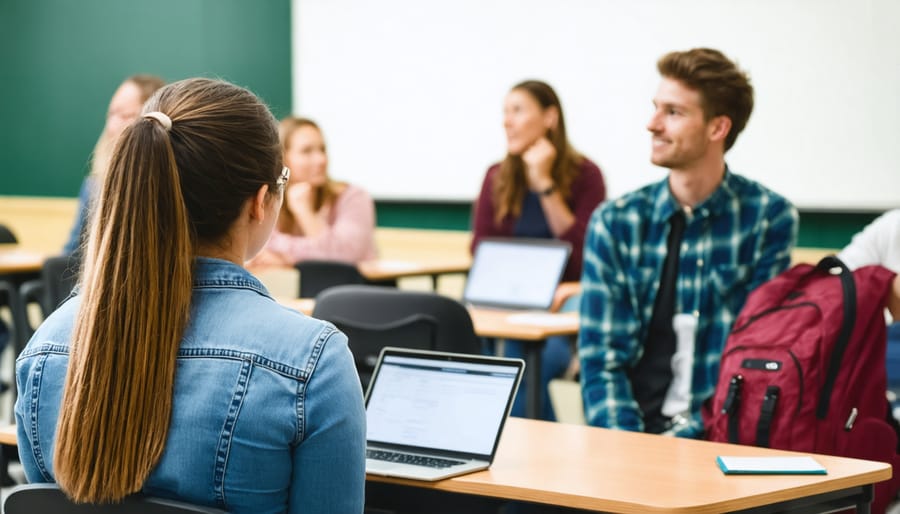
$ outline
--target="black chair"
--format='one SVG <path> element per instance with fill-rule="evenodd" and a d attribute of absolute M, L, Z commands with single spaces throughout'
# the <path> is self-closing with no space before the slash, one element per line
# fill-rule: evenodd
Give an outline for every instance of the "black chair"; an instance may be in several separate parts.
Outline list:
<path fill-rule="evenodd" d="M 18 306 L 16 293 L 17 287 L 13 276 L 0 275 L 0 306 L 8 306 L 12 312 L 15 321 L 15 310 Z M 18 240 L 12 231 L 6 225 L 0 224 L 0 244 L 17 244 Z"/>
<path fill-rule="evenodd" d="M 468 312 L 462 304 L 450 298 L 433 293 L 407 291 L 368 285 L 345 285 L 330 288 L 317 296 L 313 316 L 333 323 L 347 335 L 363 388 L 367 386 L 382 346 L 391 346 L 461 353 L 479 354 L 481 346 Z"/>
<path fill-rule="evenodd" d="M 15 487 L 7 496 L 3 505 L 3 513 L 9 514 L 57 513 L 62 514 L 169 514 L 202 513 L 209 514 L 224 513 L 225 511 L 208 507 L 199 506 L 172 500 L 135 495 L 124 499 L 121 503 L 96 505 L 75 503 L 67 498 L 56 484 L 30 484 Z"/>
<path fill-rule="evenodd" d="M 0 243 L 5 244 L 17 244 L 18 240 L 10 228 L 5 225 L 0 224 Z"/>
<path fill-rule="evenodd" d="M 300 272 L 299 298 L 313 298 L 326 289 L 339 285 L 358 284 L 366 284 L 366 279 L 359 271 L 355 265 L 343 262 L 323 260 L 306 260 L 295 264 L 295 268 Z"/>
<path fill-rule="evenodd" d="M 392 287 L 396 287 L 396 280 L 374 282 L 367 279 L 363 276 L 355 265 L 340 261 L 322 260 L 303 260 L 294 266 L 300 273 L 299 298 L 313 298 L 326 289 L 340 285 L 366 284 Z"/>
<path fill-rule="evenodd" d="M 16 342 L 16 355 L 22 350 L 36 328 L 31 326 L 27 315 L 28 305 L 35 303 L 39 306 L 44 319 L 48 316 L 68 298 L 77 283 L 80 271 L 80 255 L 76 253 L 72 255 L 65 255 L 49 257 L 44 262 L 38 279 L 30 280 L 21 285 L 19 291 L 21 306 L 17 322 L 21 321 L 22 329 L 21 338 L 17 337 Z"/>
<path fill-rule="evenodd" d="M 68 298 L 77 283 L 80 271 L 80 253 L 50 257 L 44 261 L 39 279 L 26 282 L 20 287 L 20 294 L 26 304 L 37 303 L 45 317 L 51 313 Z"/>

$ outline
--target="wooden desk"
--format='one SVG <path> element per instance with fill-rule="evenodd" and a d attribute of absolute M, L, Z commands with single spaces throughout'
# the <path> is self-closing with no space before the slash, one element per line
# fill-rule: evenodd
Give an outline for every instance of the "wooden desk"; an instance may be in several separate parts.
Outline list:
<path fill-rule="evenodd" d="M 526 403 L 526 416 L 530 418 L 538 418 L 542 410 L 541 370 L 542 352 L 547 337 L 562 335 L 568 336 L 577 334 L 579 329 L 579 317 L 577 313 L 553 313 L 541 311 L 514 311 L 469 307 L 469 312 L 473 322 L 476 334 L 483 337 L 492 337 L 500 339 L 516 339 L 528 341 L 524 346 L 526 363 L 525 376 L 528 385 Z"/>
<path fill-rule="evenodd" d="M 543 402 L 540 385 L 541 355 L 545 338 L 552 336 L 577 334 L 579 327 L 579 318 L 577 313 L 551 313 L 539 311 L 512 311 L 469 307 L 468 311 L 472 319 L 475 332 L 478 336 L 505 339 L 518 339 L 530 342 L 525 346 L 526 356 L 525 376 L 528 384 L 528 397 L 526 401 L 526 415 L 531 418 L 538 418 Z M 315 304 L 314 299 L 301 299 L 277 298 L 277 302 L 308 315 L 312 314 Z"/>
<path fill-rule="evenodd" d="M 16 425 L 12 424 L 0 428 L 0 445 L 4 445 L 17 446 L 17 438 Z"/>
<path fill-rule="evenodd" d="M 828 471 L 828 475 L 726 476 L 717 467 L 715 457 L 719 455 L 761 456 L 766 455 L 794 455 L 789 452 L 571 425 L 516 418 L 508 418 L 493 465 L 488 470 L 431 483 L 368 475 L 367 480 L 442 491 L 564 506 L 577 509 L 622 513 L 715 513 L 742 510 L 776 504 L 781 508 L 796 508 L 808 498 L 843 491 L 849 496 L 862 493 L 862 489 L 891 477 L 890 464 L 827 456 L 814 456 Z"/>
<path fill-rule="evenodd" d="M 476 332 L 479 336 L 528 340 L 529 341 L 540 341 L 552 336 L 577 334 L 579 327 L 579 315 L 573 312 L 561 313 L 552 313 L 544 311 L 517 311 L 501 310 L 473 307 L 469 307 L 468 310 L 472 319 Z"/>
<path fill-rule="evenodd" d="M 40 271 L 46 256 L 42 253 L 25 250 L 14 244 L 0 244 L 0 275 L 11 274 L 34 273 Z"/>
<path fill-rule="evenodd" d="M 773 512 L 804 507 L 819 499 L 833 501 L 840 495 L 850 502 L 869 485 L 891 478 L 891 466 L 885 463 L 818 455 L 814 457 L 828 470 L 828 475 L 726 476 L 716 466 L 715 457 L 719 455 L 759 456 L 794 455 L 789 452 L 571 425 L 518 418 L 508 418 L 494 462 L 488 470 L 435 482 L 426 482 L 367 475 L 367 480 L 447 492 L 556 505 L 583 510 L 622 513 L 719 513 L 771 506 Z M 16 445 L 15 424 L 0 428 L 0 444 Z"/>
<path fill-rule="evenodd" d="M 413 276 L 431 275 L 433 287 L 436 291 L 438 275 L 456 273 L 467 273 L 471 266 L 471 258 L 467 256 L 461 256 L 456 258 L 430 259 L 420 261 L 414 260 L 379 259 L 361 262 L 358 266 L 360 273 L 367 279 L 373 281 L 384 281 Z"/>
<path fill-rule="evenodd" d="M 471 258 L 467 256 L 457 256 L 455 257 L 412 259 L 377 259 L 361 262 L 356 266 L 362 276 L 367 280 L 373 282 L 387 282 L 408 277 L 431 277 L 431 289 L 437 292 L 439 276 L 447 274 L 466 274 L 471 266 Z M 249 267 L 250 272 L 260 277 L 272 272 L 291 272 L 297 270 L 292 266 L 287 266 L 267 266 Z M 304 280 L 301 272 L 300 281 Z"/>

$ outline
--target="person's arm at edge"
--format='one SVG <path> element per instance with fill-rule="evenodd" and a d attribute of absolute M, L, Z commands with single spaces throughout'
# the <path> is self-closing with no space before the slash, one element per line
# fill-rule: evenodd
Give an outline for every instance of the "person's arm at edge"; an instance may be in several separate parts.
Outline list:
<path fill-rule="evenodd" d="M 290 514 L 321 512 L 362 513 L 364 508 L 365 480 L 365 444 L 366 422 L 362 393 L 346 336 L 334 330 L 325 343 L 315 369 L 306 387 L 306 407 L 297 421 L 305 426 L 302 431 L 303 439 L 293 450 L 293 468 L 288 510 Z M 334 494 L 335 484 L 340 484 L 340 494 Z M 318 398 L 313 407 L 308 401 L 313 398 Z"/>
<path fill-rule="evenodd" d="M 887 251 L 886 245 L 891 245 L 893 233 L 900 225 L 900 209 L 894 209 L 883 214 L 874 220 L 861 231 L 854 235 L 850 243 L 842 249 L 838 256 L 850 269 L 855 269 L 863 266 L 876 264 L 883 265 L 886 259 Z"/>
<path fill-rule="evenodd" d="M 617 242 L 610 231 L 604 216 L 606 210 L 601 205 L 592 217 L 587 233 L 582 281 L 581 317 L 578 342 L 583 402 L 587 423 L 594 426 L 643 432 L 644 425 L 639 407 L 633 396 L 625 368 L 637 351 L 640 323 L 632 306 L 626 285 L 627 277 L 615 246 Z"/>
<path fill-rule="evenodd" d="M 897 275 L 893 280 L 891 289 L 888 296 L 887 307 L 894 321 L 900 320 L 900 275 Z"/>

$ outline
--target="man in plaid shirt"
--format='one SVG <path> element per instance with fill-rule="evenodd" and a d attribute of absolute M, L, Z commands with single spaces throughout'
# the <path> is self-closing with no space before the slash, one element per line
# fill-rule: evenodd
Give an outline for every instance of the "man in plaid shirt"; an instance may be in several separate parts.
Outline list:
<path fill-rule="evenodd" d="M 750 292 L 788 267 L 799 221 L 796 211 L 786 199 L 756 183 L 732 172 L 723 159 L 748 121 L 753 105 L 753 89 L 746 74 L 717 50 L 695 49 L 664 55 L 657 64 L 662 79 L 654 100 L 655 109 L 647 127 L 652 135 L 651 163 L 670 169 L 667 178 L 597 207 L 588 228 L 584 250 L 579 354 L 585 415 L 590 425 L 698 438 L 702 433 L 701 406 L 714 392 L 722 349 L 733 322 Z M 673 319 L 687 327 L 687 336 L 675 337 Z"/>

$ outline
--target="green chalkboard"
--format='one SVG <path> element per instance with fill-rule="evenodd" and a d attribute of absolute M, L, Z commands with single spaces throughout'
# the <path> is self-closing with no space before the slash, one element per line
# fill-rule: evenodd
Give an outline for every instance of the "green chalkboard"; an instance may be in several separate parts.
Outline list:
<path fill-rule="evenodd" d="M 136 73 L 153 73 L 169 81 L 195 76 L 222 78 L 249 88 L 265 100 L 278 118 L 291 112 L 291 0 L 0 0 L 0 195 L 75 196 L 88 167 L 89 155 L 103 126 L 109 99 L 123 78 Z"/>

